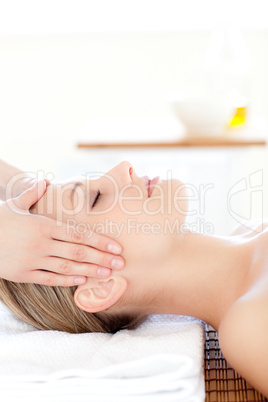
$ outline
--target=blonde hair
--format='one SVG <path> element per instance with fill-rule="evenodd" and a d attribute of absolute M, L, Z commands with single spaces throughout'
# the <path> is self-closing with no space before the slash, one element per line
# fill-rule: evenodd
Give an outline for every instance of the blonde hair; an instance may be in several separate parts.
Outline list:
<path fill-rule="evenodd" d="M 15 283 L 0 278 L 0 299 L 11 311 L 15 315 L 20 319 L 40 330 L 57 330 L 72 333 L 99 332 L 105 332 L 114 333 L 121 329 L 134 329 L 146 318 L 139 316 L 126 313 L 114 314 L 106 312 L 92 313 L 88 313 L 79 309 L 74 302 L 73 297 L 76 287 L 50 287 L 42 285 L 23 283 Z"/>

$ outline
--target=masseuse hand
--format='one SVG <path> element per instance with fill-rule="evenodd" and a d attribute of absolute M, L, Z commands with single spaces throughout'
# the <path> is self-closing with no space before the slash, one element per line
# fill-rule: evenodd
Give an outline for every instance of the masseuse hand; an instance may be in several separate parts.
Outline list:
<path fill-rule="evenodd" d="M 55 220 L 29 213 L 29 208 L 40 199 L 46 190 L 46 181 L 37 183 L 17 197 L 8 200 L 0 205 L 0 277 L 15 282 L 35 283 L 51 286 L 73 286 L 85 282 L 87 277 L 109 277 L 112 268 L 121 269 L 124 264 L 123 259 L 118 254 L 122 253 L 121 246 L 113 240 L 103 235 L 92 232 L 90 236 L 82 235 L 73 231 L 67 233 L 67 227 L 64 223 L 58 226 Z M 114 260 L 119 260 L 120 266 L 114 266 Z"/>

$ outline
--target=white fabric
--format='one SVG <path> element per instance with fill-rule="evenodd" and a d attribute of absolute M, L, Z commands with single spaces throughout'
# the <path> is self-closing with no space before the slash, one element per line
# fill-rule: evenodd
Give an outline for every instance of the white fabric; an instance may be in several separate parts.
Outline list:
<path fill-rule="evenodd" d="M 39 331 L 14 317 L 4 306 L 0 303 L 0 399 L 4 402 L 22 401 L 33 402 L 39 401 L 54 402 L 137 402 L 166 402 L 170 401 L 201 402 L 205 399 L 203 368 L 203 354 L 204 330 L 202 322 L 190 317 L 166 315 L 152 315 L 137 330 L 123 330 L 113 335 L 96 333 L 78 334 L 70 334 L 57 331 Z"/>

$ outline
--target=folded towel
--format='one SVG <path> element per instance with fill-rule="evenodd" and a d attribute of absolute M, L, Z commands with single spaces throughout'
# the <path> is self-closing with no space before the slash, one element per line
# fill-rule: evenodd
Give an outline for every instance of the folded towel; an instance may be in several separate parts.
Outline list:
<path fill-rule="evenodd" d="M 40 331 L 14 317 L 4 305 L 0 304 L 0 389 L 1 401 L 7 402 L 20 401 L 34 402 L 38 401 L 67 402 L 93 402 L 170 401 L 199 402 L 204 401 L 205 396 L 203 372 L 203 356 L 204 328 L 202 322 L 191 317 L 167 315 L 152 315 L 135 330 L 123 330 L 113 335 L 100 333 L 72 334 L 56 331 Z"/>

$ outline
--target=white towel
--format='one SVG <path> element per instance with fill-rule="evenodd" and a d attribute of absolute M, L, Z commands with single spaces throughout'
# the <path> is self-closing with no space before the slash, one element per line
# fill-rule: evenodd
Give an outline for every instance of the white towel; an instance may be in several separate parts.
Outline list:
<path fill-rule="evenodd" d="M 123 330 L 113 335 L 100 333 L 70 334 L 57 331 L 39 331 L 14 317 L 4 305 L 0 304 L 0 399 L 4 402 L 26 401 L 31 402 L 89 402 L 167 402 L 171 401 L 196 402 L 203 402 L 205 397 L 203 370 L 204 327 L 202 322 L 191 317 L 167 315 L 152 315 L 135 330 Z"/>

